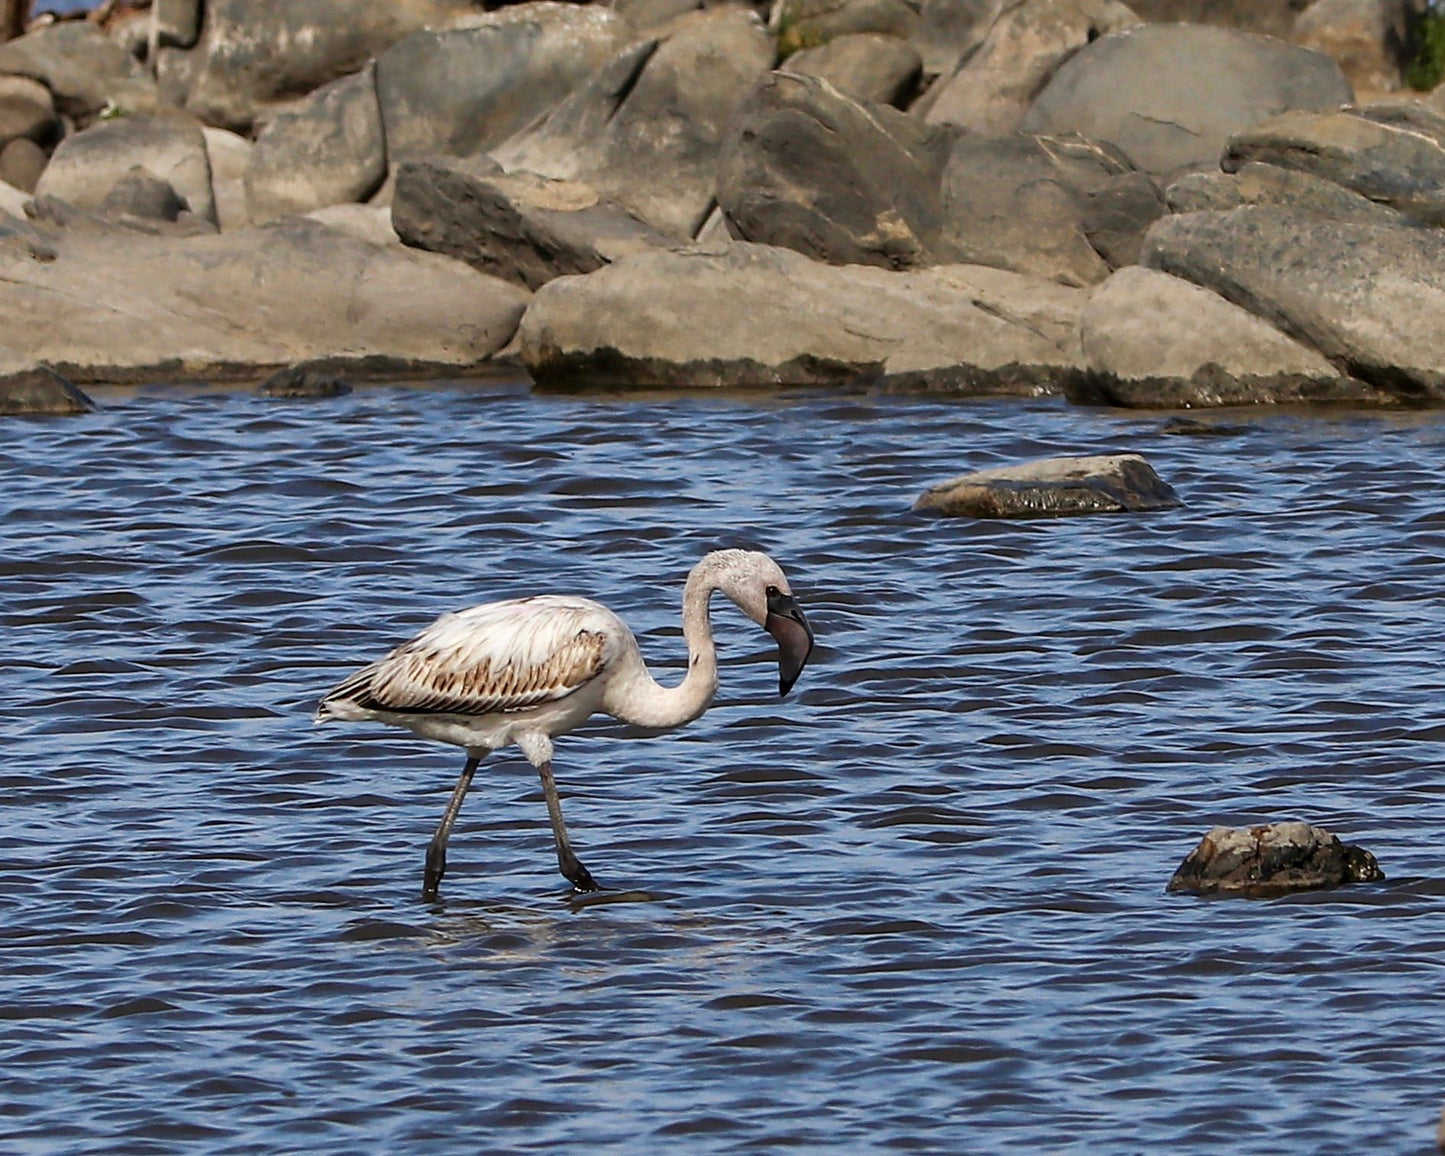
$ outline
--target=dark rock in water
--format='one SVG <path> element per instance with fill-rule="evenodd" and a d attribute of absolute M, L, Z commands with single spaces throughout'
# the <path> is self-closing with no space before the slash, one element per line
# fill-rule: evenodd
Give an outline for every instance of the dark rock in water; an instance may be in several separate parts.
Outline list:
<path fill-rule="evenodd" d="M 1134 453 L 1095 456 L 1049 458 L 959 476 L 931 487 L 915 502 L 914 510 L 937 512 L 942 515 L 984 518 L 1018 518 L 1099 513 L 1136 512 L 1177 508 L 1183 504 L 1173 489 L 1162 480 L 1143 457 Z"/>
<path fill-rule="evenodd" d="M 1191 437 L 1221 437 L 1238 435 L 1250 431 L 1247 426 L 1207 421 L 1194 418 L 1174 417 L 1166 421 L 1160 428 L 1158 432 L 1165 435 Z"/>
<path fill-rule="evenodd" d="M 343 396 L 352 392 L 351 386 L 343 380 L 319 367 L 299 364 L 278 370 L 262 383 L 258 391 L 261 395 L 276 398 L 329 398 Z"/>
<path fill-rule="evenodd" d="M 73 384 L 48 367 L 42 365 L 16 372 L 0 375 L 0 415 L 73 415 L 91 411 L 96 408 L 92 400 Z"/>
<path fill-rule="evenodd" d="M 181 212 L 189 208 L 184 198 L 179 195 L 170 183 L 156 176 L 142 166 L 137 165 L 116 182 L 99 206 L 99 211 L 106 215 L 128 215 L 150 220 L 177 221 Z"/>
<path fill-rule="evenodd" d="M 1214 827 L 1180 865 L 1167 885 L 1167 891 L 1264 897 L 1335 886 L 1353 882 L 1375 882 L 1386 878 L 1373 855 L 1360 847 L 1344 844 L 1333 834 L 1298 820 L 1248 828 Z"/>

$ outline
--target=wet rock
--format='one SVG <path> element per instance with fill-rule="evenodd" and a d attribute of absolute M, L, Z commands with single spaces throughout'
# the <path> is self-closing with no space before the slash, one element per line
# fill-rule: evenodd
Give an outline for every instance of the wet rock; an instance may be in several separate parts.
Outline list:
<path fill-rule="evenodd" d="M 1249 426 L 1202 420 L 1190 417 L 1173 417 L 1164 422 L 1159 429 L 1159 433 L 1168 436 L 1197 437 L 1203 438 L 1212 437 L 1238 436 L 1249 432 Z"/>
<path fill-rule="evenodd" d="M 341 378 L 326 370 L 323 366 L 299 364 L 286 367 L 273 373 L 259 386 L 258 391 L 262 396 L 291 399 L 324 399 L 347 395 L 352 392 L 352 387 Z"/>
<path fill-rule="evenodd" d="M 1219 164 L 1227 172 L 1253 160 L 1315 175 L 1433 226 L 1445 224 L 1445 119 L 1421 108 L 1413 116 L 1386 109 L 1372 117 L 1368 110 L 1284 113 L 1239 132 L 1230 139 Z"/>
<path fill-rule="evenodd" d="M 86 130 L 65 139 L 56 150 L 36 186 L 36 196 L 55 196 L 83 209 L 98 210 L 113 187 L 137 165 L 171 184 L 196 215 L 214 224 L 215 211 L 206 141 L 200 125 L 194 118 L 174 109 L 158 113 L 101 121 Z"/>
<path fill-rule="evenodd" d="M 92 400 L 72 383 L 47 366 L 39 365 L 24 367 L 16 363 L 23 361 L 8 351 L 0 351 L 0 415 L 75 415 L 96 409 Z"/>
<path fill-rule="evenodd" d="M 590 272 L 625 255 L 671 245 L 671 241 L 583 182 L 552 181 L 526 172 L 507 176 L 467 161 L 437 160 L 404 164 L 399 171 L 391 216 L 397 234 L 408 244 L 453 256 L 484 272 L 533 289 L 560 275 Z"/>
<path fill-rule="evenodd" d="M 47 154 L 33 141 L 23 137 L 11 140 L 0 151 L 0 180 L 27 193 L 33 192 L 49 161 Z"/>
<path fill-rule="evenodd" d="M 1182 863 L 1168 883 L 1167 891 L 1266 897 L 1336 886 L 1354 882 L 1375 882 L 1386 878 L 1372 854 L 1360 847 L 1344 844 L 1330 832 L 1298 820 L 1248 828 L 1214 827 Z"/>
<path fill-rule="evenodd" d="M 783 0 L 777 18 L 779 28 L 778 49 L 785 57 L 803 50 L 818 48 L 844 36 L 873 33 L 906 40 L 913 33 L 918 21 L 918 11 L 902 0 Z"/>
<path fill-rule="evenodd" d="M 92 23 L 84 21 L 63 21 L 40 27 L 19 38 L 0 45 L 0 72 L 32 78 L 43 83 L 53 96 L 55 110 L 84 127 L 108 106 L 127 113 L 153 110 L 157 104 L 156 84 L 139 61 Z"/>
<path fill-rule="evenodd" d="M 707 217 L 714 199 L 721 146 L 749 89 L 772 68 L 775 52 L 772 41 L 751 11 L 720 7 L 685 17 L 666 41 L 645 41 L 624 51 L 538 125 L 491 152 L 507 171 L 527 170 L 549 178 L 585 182 L 660 232 L 679 238 L 694 238 Z"/>
<path fill-rule="evenodd" d="M 23 137 L 42 145 L 50 144 L 60 135 L 60 127 L 50 90 L 41 82 L 26 76 L 0 75 L 0 143 Z"/>
<path fill-rule="evenodd" d="M 1295 209 L 1320 218 L 1366 223 L 1405 223 L 1403 215 L 1325 178 L 1272 164 L 1248 161 L 1228 173 L 1220 171 L 1187 173 L 1170 184 L 1164 191 L 1165 200 L 1172 212 L 1225 211 L 1247 205 L 1272 206 Z"/>
<path fill-rule="evenodd" d="M 1336 63 L 1324 55 L 1268 38 L 1221 28 L 1184 25 L 1145 25 L 1094 40 L 1060 67 L 1023 119 L 1023 131 L 1048 134 L 1073 132 L 1117 146 L 1136 168 L 1159 178 L 1189 167 L 1213 166 L 1228 138 L 1267 117 L 1291 109 L 1331 109 L 1350 101 L 1354 94 Z"/>
<path fill-rule="evenodd" d="M 270 121 L 256 140 L 244 177 L 248 216 L 252 223 L 260 224 L 287 214 L 302 213 L 331 204 L 361 201 L 376 191 L 386 176 L 386 146 L 372 65 L 323 87 Z"/>
<path fill-rule="evenodd" d="M 607 9 L 542 1 L 504 8 L 475 21 L 471 27 L 415 32 L 380 53 L 376 66 L 377 89 L 390 163 L 435 155 L 472 156 L 500 144 L 562 101 L 628 43 L 628 24 Z"/>
<path fill-rule="evenodd" d="M 1081 332 L 1088 371 L 1069 383 L 1068 396 L 1076 402 L 1137 407 L 1175 408 L 1294 402 L 1377 404 L 1391 400 L 1390 394 L 1342 375 L 1329 361 L 1249 313 L 1204 288 L 1157 271 L 1135 266 L 1119 270 L 1092 292 L 1083 314 Z"/>
<path fill-rule="evenodd" d="M 800 51 L 789 57 L 782 67 L 788 72 L 819 77 L 853 98 L 862 101 L 903 107 L 918 85 L 922 70 L 922 58 L 913 46 L 895 37 L 872 33 L 841 36 L 818 48 Z"/>
<path fill-rule="evenodd" d="M 171 100 L 183 105 L 209 124 L 244 132 L 272 105 L 292 100 L 363 67 L 367 61 L 404 36 L 421 28 L 445 28 L 453 21 L 472 18 L 473 7 L 468 0 L 301 0 L 261 4 L 251 0 L 205 0 L 202 32 L 193 49 L 166 48 L 159 53 L 157 67 Z"/>
<path fill-rule="evenodd" d="M 299 217 L 263 229 L 183 238 L 145 236 L 114 228 L 66 230 L 56 235 L 53 259 L 39 261 L 21 246 L 0 245 L 0 346 L 18 347 L 77 381 L 167 380 L 177 377 L 254 375 L 257 369 L 326 357 L 390 373 L 472 367 L 499 351 L 512 336 L 528 296 L 525 291 L 446 258 L 397 246 L 376 246 Z"/>
<path fill-rule="evenodd" d="M 1200 212 L 1162 218 L 1146 235 L 1141 262 L 1209 289 L 1321 353 L 1343 374 L 1359 379 L 1403 401 L 1445 400 L 1445 343 L 1440 342 L 1438 301 L 1445 292 L 1445 233 L 1413 226 L 1326 221 L 1294 210 L 1250 207 L 1220 213 Z"/>
<path fill-rule="evenodd" d="M 931 487 L 916 502 L 913 509 L 942 515 L 981 518 L 1021 518 L 1162 510 L 1176 508 L 1184 504 L 1141 455 L 1125 453 L 1099 456 L 1050 458 L 961 475 Z"/>
<path fill-rule="evenodd" d="M 1065 60 L 1097 38 L 1137 25 L 1138 17 L 1126 6 L 1113 0 L 1025 0 L 1002 8 L 978 48 L 965 58 L 952 76 L 939 80 L 925 116 L 929 123 L 947 123 L 989 136 L 1018 131 L 1030 106 Z"/>
<path fill-rule="evenodd" d="M 979 266 L 947 266 L 901 274 L 864 266 L 838 267 L 814 262 L 788 249 L 738 243 L 717 250 L 661 251 L 627 257 L 588 275 L 555 279 L 538 290 L 519 331 L 520 352 L 528 369 L 540 383 L 619 386 L 692 386 L 838 384 L 866 379 L 970 393 L 1039 393 L 1055 390 L 1063 374 L 1080 367 L 1077 329 L 1082 293 L 1051 283 Z"/>
<path fill-rule="evenodd" d="M 120 216 L 125 215 L 160 221 L 176 221 L 189 206 L 170 184 L 140 166 L 135 166 L 113 186 L 99 206 L 101 214 Z"/>
<path fill-rule="evenodd" d="M 1315 0 L 1294 22 L 1292 39 L 1300 45 L 1328 55 L 1337 61 L 1357 91 L 1389 91 L 1399 88 L 1401 83 L 1401 62 L 1409 56 L 1409 25 L 1411 13 L 1407 0 Z"/>

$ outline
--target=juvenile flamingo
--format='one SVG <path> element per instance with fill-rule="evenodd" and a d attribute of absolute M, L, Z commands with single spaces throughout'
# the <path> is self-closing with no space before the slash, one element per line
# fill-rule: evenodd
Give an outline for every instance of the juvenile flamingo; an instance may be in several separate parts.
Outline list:
<path fill-rule="evenodd" d="M 732 549 L 708 553 L 692 569 L 683 590 L 682 626 L 689 656 L 687 675 L 676 687 L 663 687 L 650 675 L 633 634 L 621 618 L 596 601 L 566 596 L 540 596 L 485 604 L 443 615 L 413 639 L 342 681 L 320 700 L 315 722 L 373 720 L 410 729 L 417 735 L 466 748 L 467 761 L 426 854 L 423 899 L 434 900 L 445 869 L 448 838 L 482 756 L 514 742 L 539 773 L 555 840 L 559 871 L 580 892 L 600 887 L 570 847 L 552 771 L 553 737 L 573 730 L 598 710 L 625 722 L 656 729 L 678 727 L 702 715 L 719 685 L 709 606 L 711 593 L 721 591 L 779 642 L 780 693 L 787 695 L 813 648 L 813 635 L 780 567 L 764 553 Z"/>

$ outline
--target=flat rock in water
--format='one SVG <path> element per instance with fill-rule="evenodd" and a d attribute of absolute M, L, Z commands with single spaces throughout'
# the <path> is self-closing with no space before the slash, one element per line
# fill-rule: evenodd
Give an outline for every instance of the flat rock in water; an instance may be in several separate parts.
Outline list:
<path fill-rule="evenodd" d="M 352 392 L 351 386 L 339 377 L 319 366 L 300 364 L 278 370 L 263 381 L 258 390 L 261 395 L 275 398 L 298 399 L 323 399 L 347 395 Z"/>
<path fill-rule="evenodd" d="M 1163 481 L 1143 457 L 1135 453 L 1092 456 L 1048 458 L 959 476 L 931 487 L 915 502 L 914 509 L 943 515 L 982 518 L 1019 518 L 1102 513 L 1135 512 L 1177 508 L 1183 504 L 1173 489 Z"/>
<path fill-rule="evenodd" d="M 96 408 L 92 400 L 73 384 L 48 367 L 42 365 L 0 374 L 0 415 L 72 415 L 88 412 Z"/>
<path fill-rule="evenodd" d="M 1330 832 L 1298 820 L 1248 828 L 1214 827 L 1180 865 L 1167 885 L 1167 891 L 1266 897 L 1336 886 L 1353 882 L 1374 882 L 1386 878 L 1373 855 L 1360 847 L 1344 844 Z"/>

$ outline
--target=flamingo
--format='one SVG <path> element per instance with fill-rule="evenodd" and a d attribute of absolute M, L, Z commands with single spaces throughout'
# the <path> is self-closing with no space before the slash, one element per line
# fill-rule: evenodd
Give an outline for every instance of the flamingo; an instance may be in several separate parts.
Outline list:
<path fill-rule="evenodd" d="M 481 758 L 514 742 L 540 776 L 554 838 L 560 873 L 580 892 L 601 889 L 570 847 L 552 770 L 553 738 L 574 729 L 599 710 L 624 722 L 659 730 L 681 726 L 699 717 L 709 706 L 719 681 L 710 615 L 710 595 L 719 590 L 777 640 L 780 694 L 788 694 L 814 647 L 813 633 L 779 565 L 762 552 L 728 549 L 708 553 L 690 571 L 683 591 L 682 626 L 688 650 L 688 671 L 679 686 L 663 687 L 649 673 L 634 636 L 622 619 L 600 603 L 580 597 L 547 595 L 483 604 L 442 616 L 416 636 L 342 681 L 320 700 L 314 722 L 372 720 L 409 729 L 421 737 L 464 747 L 466 763 L 426 854 L 423 900 L 435 900 L 445 868 L 448 839 Z"/>

